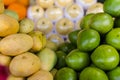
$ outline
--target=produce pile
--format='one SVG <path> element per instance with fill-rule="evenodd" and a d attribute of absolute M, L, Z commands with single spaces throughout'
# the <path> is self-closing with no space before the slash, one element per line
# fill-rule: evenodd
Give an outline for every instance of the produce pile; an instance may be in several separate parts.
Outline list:
<path fill-rule="evenodd" d="M 92 13 L 103 12 L 103 7 L 102 3 L 98 3 L 97 0 L 64 0 L 66 1 L 60 0 L 47 0 L 49 1 L 39 0 L 33 1 L 31 0 L 31 2 L 28 8 L 27 15 L 28 18 L 34 21 L 35 25 L 35 30 L 39 30 L 43 32 L 47 37 L 48 38 L 50 39 L 56 37 L 57 40 L 56 40 L 58 44 L 60 42 L 61 43 L 68 40 L 68 34 L 72 31 L 78 29 L 80 29 L 79 25 L 81 20 L 85 14 Z"/>
<path fill-rule="evenodd" d="M 4 6 L 4 1 L 0 0 L 0 57 L 0 75 L 3 69 L 5 69 L 7 73 L 6 74 L 6 78 L 5 75 L 0 76 L 0 80 L 120 80 L 120 65 L 119 67 L 120 59 L 120 53 L 119 55 L 120 47 L 120 8 L 119 10 L 120 4 L 120 0 L 106 0 L 103 4 L 99 3 L 95 0 L 91 0 L 94 2 L 95 1 L 94 5 L 88 6 L 90 7 L 80 4 L 80 0 L 72 1 L 79 14 L 75 19 L 73 17 L 69 18 L 66 14 L 67 12 L 63 12 L 64 16 L 63 15 L 58 19 L 60 15 L 56 17 L 55 14 L 51 19 L 51 16 L 43 15 L 41 17 L 41 14 L 45 14 L 44 11 L 47 11 L 51 7 L 53 11 L 55 10 L 62 9 L 62 11 L 65 11 L 67 7 L 61 6 L 57 7 L 58 3 L 51 0 L 52 4 L 55 3 L 55 5 L 50 7 L 49 5 L 44 5 L 40 4 L 41 2 L 34 3 L 31 1 L 31 5 L 28 6 L 28 12 L 30 11 L 31 14 L 28 13 L 23 19 L 20 19 L 18 13 L 9 9 Z M 81 6 L 83 10 L 83 15 L 79 18 L 81 12 L 79 13 L 78 6 Z M 66 32 L 64 28 L 60 31 L 57 31 L 57 26 L 66 27 Z M 57 36 L 49 36 L 53 34 L 57 34 Z M 62 37 L 63 41 L 59 41 L 61 40 L 58 36 Z M 39 11 L 44 10 L 40 15 Z M 75 27 L 71 29 L 71 24 L 73 24 L 72 27 Z M 41 7 L 38 8 L 38 5 L 41 5 Z M 70 32 L 67 28 L 70 27 Z M 64 19 L 62 22 L 60 19 Z M 76 29 L 76 23 L 78 27 Z M 57 24 L 60 20 L 61 22 Z M 39 28 L 36 27 L 39 25 Z M 67 38 L 67 40 L 63 39 Z M 42 0 L 35 0 L 40 1 Z M 7 79 L 2 78 L 4 77 Z M 59 0 L 57 1 L 63 1 Z"/>
<path fill-rule="evenodd" d="M 14 13 L 14 17 L 15 15 L 16 17 L 16 19 L 21 20 L 26 17 L 27 13 L 27 9 L 29 5 L 29 0 L 3 0 L 5 8 L 6 8 L 5 13 L 11 14 L 7 12 L 11 12 Z M 18 14 L 16 15 L 15 12 L 16 13 Z"/>

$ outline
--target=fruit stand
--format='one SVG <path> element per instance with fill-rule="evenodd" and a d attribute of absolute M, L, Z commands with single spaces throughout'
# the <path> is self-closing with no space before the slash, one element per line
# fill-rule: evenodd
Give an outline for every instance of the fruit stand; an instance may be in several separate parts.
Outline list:
<path fill-rule="evenodd" d="M 120 61 L 120 23 L 120 0 L 0 0 L 0 80 L 120 80 L 120 65 L 119 67 Z"/>

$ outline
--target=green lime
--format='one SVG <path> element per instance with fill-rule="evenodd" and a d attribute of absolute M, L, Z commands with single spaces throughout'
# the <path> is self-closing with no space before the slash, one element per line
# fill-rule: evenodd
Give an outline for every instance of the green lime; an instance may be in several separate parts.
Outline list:
<path fill-rule="evenodd" d="M 82 70 L 79 76 L 79 80 L 108 80 L 108 78 L 105 72 L 102 70 L 96 67 L 86 67 L 86 68 Z"/>
<path fill-rule="evenodd" d="M 68 38 L 72 44 L 77 45 L 77 36 L 80 30 L 75 30 L 73 31 L 68 34 Z"/>
<path fill-rule="evenodd" d="M 58 50 L 65 52 L 67 55 L 68 51 L 68 47 L 69 43 L 67 42 L 65 42 L 63 43 L 58 46 Z"/>
<path fill-rule="evenodd" d="M 66 67 L 59 69 L 56 74 L 55 76 L 55 80 L 77 80 L 77 74 L 73 69 Z"/>
<path fill-rule="evenodd" d="M 98 67 L 104 70 L 111 70 L 115 68 L 115 66 L 116 68 L 119 63 L 119 54 L 115 48 L 111 46 L 106 44 L 101 44 L 103 45 L 98 46 L 93 52 L 91 55 L 91 59 L 94 64 Z"/>
<path fill-rule="evenodd" d="M 67 54 L 72 50 L 76 48 L 76 45 L 72 45 L 74 44 L 67 42 L 65 42 L 63 43 L 58 46 L 58 50 L 65 52 Z"/>
<path fill-rule="evenodd" d="M 58 69 L 59 69 L 66 66 L 65 58 L 67 54 L 65 52 L 61 51 L 56 51 L 57 58 L 57 62 L 55 67 Z"/>
<path fill-rule="evenodd" d="M 94 14 L 92 13 L 93 14 L 88 14 L 83 17 L 80 23 L 80 27 L 81 29 L 85 29 L 90 27 L 89 24 L 90 26 L 91 19 Z"/>
<path fill-rule="evenodd" d="M 111 30 L 106 36 L 106 43 L 109 44 L 115 48 L 119 50 L 120 50 L 120 28 L 115 28 Z"/>
<path fill-rule="evenodd" d="M 120 15 L 120 0 L 105 0 L 103 8 L 105 13 L 107 13 L 115 17 L 119 17 Z"/>
<path fill-rule="evenodd" d="M 81 50 L 75 49 L 73 50 L 67 55 L 65 59 L 67 66 L 77 71 L 79 71 L 83 69 L 85 67 L 89 65 L 90 61 L 89 54 L 84 52 L 79 51 Z"/>
<path fill-rule="evenodd" d="M 113 23 L 114 23 L 113 19 L 109 14 L 105 13 L 97 13 L 92 17 L 91 21 L 90 28 L 97 30 L 99 33 L 104 34 L 110 31 L 113 27 Z"/>
<path fill-rule="evenodd" d="M 120 66 L 117 67 L 107 73 L 109 80 L 120 80 Z"/>
<path fill-rule="evenodd" d="M 92 29 L 85 29 L 81 30 L 78 34 L 77 44 L 77 48 L 81 51 L 91 51 L 97 47 L 99 45 L 100 41 L 100 36 L 98 32 L 96 30 Z"/>

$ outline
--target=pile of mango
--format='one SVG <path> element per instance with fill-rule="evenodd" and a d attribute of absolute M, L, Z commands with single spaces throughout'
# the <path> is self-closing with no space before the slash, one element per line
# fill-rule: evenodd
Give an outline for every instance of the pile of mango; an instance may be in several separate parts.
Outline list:
<path fill-rule="evenodd" d="M 1 76 L 0 74 L 0 79 L 5 80 L 26 80 L 24 79 L 31 80 L 36 80 L 36 78 L 40 77 L 41 79 L 42 80 L 53 80 L 53 77 L 50 71 L 53 68 L 54 64 L 53 66 L 49 65 L 55 63 L 56 59 L 51 57 L 52 55 L 55 56 L 55 52 L 49 48 L 46 47 L 47 41 L 47 39 L 45 35 L 40 31 L 35 31 L 34 28 L 34 22 L 31 20 L 27 18 L 25 18 L 21 20 L 20 21 L 11 15 L 3 12 L 7 9 L 5 9 L 3 1 L 0 1 L 0 38 L 0 71 L 1 69 L 2 71 L 1 66 L 4 66 L 8 68 L 8 75 L 7 79 L 1 77 L 5 77 L 3 72 Z M 51 63 L 46 63 L 49 61 L 51 61 Z"/>

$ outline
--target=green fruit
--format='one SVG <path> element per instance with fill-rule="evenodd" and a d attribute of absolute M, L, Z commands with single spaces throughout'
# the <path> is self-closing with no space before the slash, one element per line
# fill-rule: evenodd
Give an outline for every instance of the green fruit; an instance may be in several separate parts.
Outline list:
<path fill-rule="evenodd" d="M 105 0 L 103 10 L 104 8 L 104 12 L 109 14 L 115 17 L 119 17 L 120 15 L 120 0 Z"/>
<path fill-rule="evenodd" d="M 104 34 L 110 31 L 113 27 L 113 23 L 114 23 L 113 19 L 109 14 L 105 13 L 97 13 L 92 17 L 91 21 L 90 28 L 97 30 L 99 33 Z"/>
<path fill-rule="evenodd" d="M 59 69 L 56 74 L 55 76 L 55 80 L 77 80 L 77 74 L 73 69 L 66 67 Z"/>
<path fill-rule="evenodd" d="M 109 45 L 105 44 L 98 46 L 93 52 L 91 55 L 91 59 L 94 64 L 98 67 L 104 70 L 111 70 L 115 68 L 115 66 L 116 68 L 119 63 L 119 54 L 115 48 Z"/>
<path fill-rule="evenodd" d="M 46 36 L 40 31 L 33 31 L 28 34 L 33 38 L 33 45 L 30 51 L 33 52 L 38 52 L 43 49 L 46 45 L 46 40 L 47 42 Z"/>
<path fill-rule="evenodd" d="M 19 32 L 22 33 L 28 33 L 34 30 L 34 23 L 31 19 L 25 18 L 20 21 L 20 25 Z"/>
<path fill-rule="evenodd" d="M 48 48 L 45 48 L 43 49 L 39 52 L 36 54 L 40 59 L 41 63 L 41 69 L 48 71 L 50 71 L 55 65 L 57 61 L 57 57 L 55 52 L 52 50 Z"/>
<path fill-rule="evenodd" d="M 120 28 L 116 28 L 112 29 L 108 34 L 107 32 L 106 39 L 106 43 L 110 45 L 119 50 L 120 50 Z"/>
<path fill-rule="evenodd" d="M 92 17 L 94 14 L 88 14 L 86 15 L 82 18 L 82 19 L 80 23 L 80 27 L 81 29 L 85 29 L 90 28 L 90 24 Z"/>
<path fill-rule="evenodd" d="M 55 51 L 58 49 L 58 45 L 52 41 L 48 40 L 47 40 L 46 44 L 47 43 L 45 47 L 49 48 Z"/>
<path fill-rule="evenodd" d="M 100 41 L 100 37 L 99 33 L 95 30 L 91 29 L 83 29 L 85 30 L 81 30 L 78 34 L 77 44 L 77 48 L 81 51 L 92 51 L 93 50 L 99 45 Z"/>
<path fill-rule="evenodd" d="M 66 66 L 66 64 L 65 59 L 67 54 L 65 52 L 61 51 L 56 51 L 57 58 L 57 62 L 55 67 L 58 69 L 59 69 Z"/>
<path fill-rule="evenodd" d="M 5 9 L 4 11 L 4 15 L 5 14 L 14 18 L 17 20 L 19 20 L 19 15 L 14 11 L 13 10 Z"/>
<path fill-rule="evenodd" d="M 72 44 L 77 45 L 77 36 L 80 30 L 75 30 L 73 31 L 68 34 L 68 38 Z"/>
<path fill-rule="evenodd" d="M 58 50 L 65 52 L 67 54 L 72 50 L 76 48 L 76 46 L 71 43 L 67 42 L 63 42 L 65 43 L 60 44 L 58 48 Z"/>
<path fill-rule="evenodd" d="M 83 69 L 83 71 L 81 71 L 79 78 L 79 80 L 108 80 L 108 78 L 105 72 L 102 70 L 96 67 L 85 67 L 87 68 Z"/>
<path fill-rule="evenodd" d="M 109 80 L 120 80 L 120 67 L 119 66 L 115 68 L 107 73 Z"/>
<path fill-rule="evenodd" d="M 90 61 L 89 54 L 84 52 L 79 51 L 81 50 L 75 49 L 73 50 L 67 55 L 65 59 L 66 63 L 68 66 L 69 67 L 75 70 L 79 71 L 83 69 L 84 68 L 89 65 Z"/>

